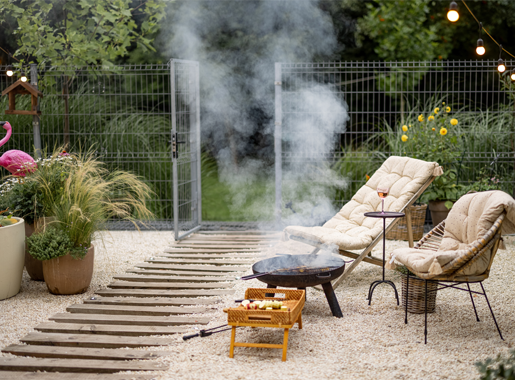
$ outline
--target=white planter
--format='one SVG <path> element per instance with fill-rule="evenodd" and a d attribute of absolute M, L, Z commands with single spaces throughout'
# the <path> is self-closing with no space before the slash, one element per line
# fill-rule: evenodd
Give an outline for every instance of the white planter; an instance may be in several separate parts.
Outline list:
<path fill-rule="evenodd" d="M 10 226 L 0 227 L 0 300 L 12 297 L 20 291 L 21 282 L 23 273 L 25 253 L 25 231 L 24 220 L 20 218 L 14 218 L 20 221 Z"/>

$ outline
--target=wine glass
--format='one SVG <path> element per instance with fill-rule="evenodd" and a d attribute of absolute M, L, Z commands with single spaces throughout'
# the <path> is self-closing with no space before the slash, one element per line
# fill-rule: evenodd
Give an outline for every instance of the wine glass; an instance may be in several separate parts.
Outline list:
<path fill-rule="evenodd" d="M 384 215 L 384 199 L 388 196 L 389 190 L 389 188 L 387 187 L 378 187 L 377 190 L 377 192 L 382 202 L 382 212 Z"/>

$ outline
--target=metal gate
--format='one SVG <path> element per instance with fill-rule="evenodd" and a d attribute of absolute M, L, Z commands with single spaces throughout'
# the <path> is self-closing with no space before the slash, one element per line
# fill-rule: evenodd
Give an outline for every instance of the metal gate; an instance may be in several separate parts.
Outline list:
<path fill-rule="evenodd" d="M 171 133 L 173 173 L 173 211 L 175 240 L 182 239 L 200 228 L 202 211 L 201 206 L 201 183 L 200 132 L 199 74 L 199 62 L 172 59 L 170 63 L 170 70 L 172 105 L 172 129 Z"/>

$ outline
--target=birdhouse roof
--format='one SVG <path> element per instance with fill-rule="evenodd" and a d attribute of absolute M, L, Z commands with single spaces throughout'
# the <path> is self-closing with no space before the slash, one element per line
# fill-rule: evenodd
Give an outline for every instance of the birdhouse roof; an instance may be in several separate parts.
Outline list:
<path fill-rule="evenodd" d="M 34 96 L 36 96 L 43 97 L 43 93 L 36 89 L 34 86 L 27 82 L 22 82 L 20 78 L 19 80 L 18 80 L 2 92 L 2 96 L 3 96 L 11 92 L 25 94 L 30 94 Z"/>

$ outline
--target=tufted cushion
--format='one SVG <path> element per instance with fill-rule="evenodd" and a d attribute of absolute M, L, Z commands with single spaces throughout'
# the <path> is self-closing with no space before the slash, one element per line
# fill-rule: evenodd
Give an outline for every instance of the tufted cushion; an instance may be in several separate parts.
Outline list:
<path fill-rule="evenodd" d="M 384 203 L 385 210 L 398 212 L 403 208 L 427 180 L 436 175 L 441 175 L 441 169 L 437 162 L 427 162 L 407 157 L 392 156 L 388 158 L 366 183 L 336 215 L 321 227 L 312 227 L 290 226 L 284 229 L 289 234 L 324 243 L 338 245 L 340 249 L 349 250 L 366 248 L 382 231 L 382 218 L 368 218 L 364 216 L 364 212 L 381 211 L 381 200 L 377 194 L 377 187 L 390 187 L 389 194 Z"/>
<path fill-rule="evenodd" d="M 487 243 L 487 237 L 485 236 L 499 216 L 506 210 L 507 214 L 502 225 L 502 234 L 515 233 L 515 200 L 509 195 L 501 191 L 488 191 L 477 193 L 468 194 L 462 197 L 455 203 L 446 220 L 444 234 L 441 244 L 436 252 L 422 249 L 414 249 L 408 248 L 398 249 L 392 252 L 392 256 L 399 262 L 417 272 L 437 275 L 441 273 L 452 273 L 458 275 L 482 275 L 488 267 L 491 256 L 491 250 L 487 250 L 480 256 L 475 258 L 473 262 L 469 263 L 480 247 Z M 431 267 L 435 259 L 439 269 L 438 272 L 433 273 Z"/>

